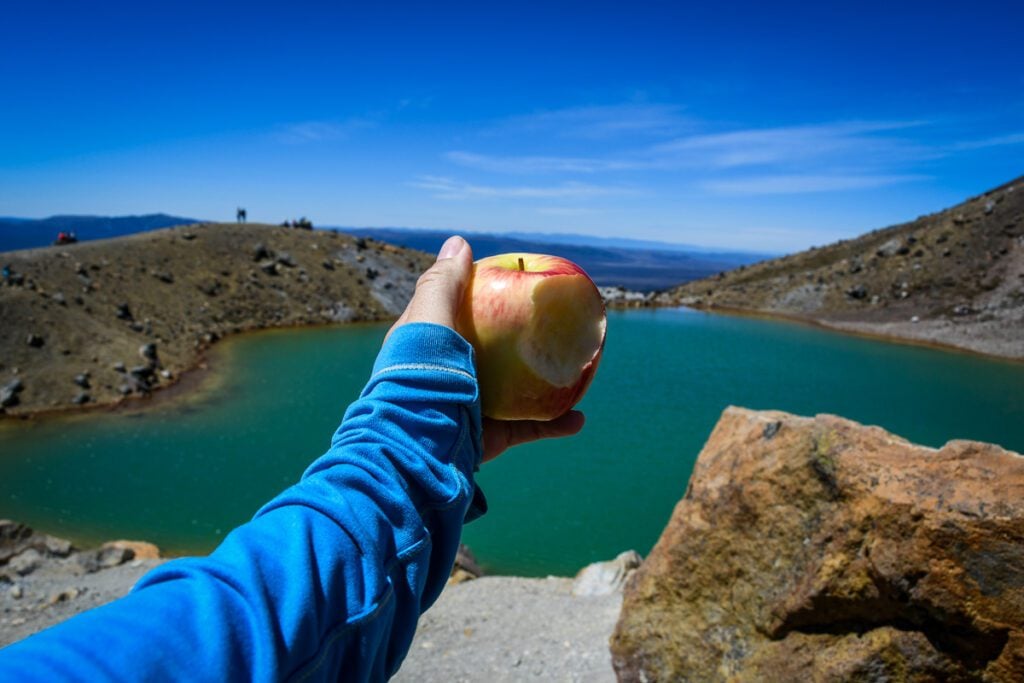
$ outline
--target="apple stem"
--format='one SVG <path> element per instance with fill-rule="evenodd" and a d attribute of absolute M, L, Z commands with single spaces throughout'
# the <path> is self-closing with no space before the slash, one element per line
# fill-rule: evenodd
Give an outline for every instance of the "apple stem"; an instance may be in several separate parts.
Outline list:
<path fill-rule="evenodd" d="M 518 267 L 520 272 L 521 272 L 525 271 L 525 267 L 524 260 L 521 256 L 518 259 Z"/>

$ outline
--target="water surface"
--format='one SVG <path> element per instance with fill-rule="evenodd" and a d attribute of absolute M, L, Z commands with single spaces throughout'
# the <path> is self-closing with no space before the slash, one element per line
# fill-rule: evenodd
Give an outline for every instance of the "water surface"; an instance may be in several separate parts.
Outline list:
<path fill-rule="evenodd" d="M 647 553 L 685 489 L 693 463 L 722 410 L 730 404 L 810 415 L 825 412 L 884 427 L 915 442 L 938 447 L 951 438 L 979 439 L 1024 452 L 1024 366 L 962 354 L 862 339 L 795 324 L 667 309 L 610 313 L 607 349 L 593 386 L 581 406 L 589 420 L 583 433 L 575 438 L 520 447 L 489 464 L 478 474 L 492 511 L 465 529 L 465 540 L 490 570 L 524 575 L 571 574 L 587 562 L 608 558 L 629 547 Z M 131 414 L 117 413 L 4 425 L 0 430 L 0 517 L 14 518 L 84 542 L 118 537 L 147 538 L 173 553 L 209 551 L 230 528 L 248 519 L 263 502 L 297 479 L 309 462 L 324 451 L 346 405 L 359 394 L 387 325 L 262 332 L 221 343 L 211 360 L 220 380 L 191 398 Z"/>

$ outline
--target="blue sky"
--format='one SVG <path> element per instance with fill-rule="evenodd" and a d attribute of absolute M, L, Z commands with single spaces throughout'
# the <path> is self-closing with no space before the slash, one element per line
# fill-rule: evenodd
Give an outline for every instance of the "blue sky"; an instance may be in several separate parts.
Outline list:
<path fill-rule="evenodd" d="M 159 212 L 231 220 L 236 205 L 246 206 L 251 219 L 275 222 L 305 214 L 320 225 L 405 226 L 482 231 L 575 232 L 757 250 L 800 250 L 929 213 L 1024 174 L 1024 75 L 1020 37 L 1024 8 L 1020 2 L 928 3 L 647 3 L 329 3 L 59 3 L 42 0 L 6 9 L 0 52 L 0 215 L 38 217 L 59 213 L 125 214 Z"/>

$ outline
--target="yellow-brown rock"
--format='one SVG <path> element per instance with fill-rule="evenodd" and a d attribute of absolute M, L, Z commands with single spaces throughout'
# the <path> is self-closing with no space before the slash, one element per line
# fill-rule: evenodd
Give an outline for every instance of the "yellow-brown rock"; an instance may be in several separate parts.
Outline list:
<path fill-rule="evenodd" d="M 142 560 L 147 560 L 160 559 L 160 552 L 158 546 L 152 543 L 143 541 L 123 540 L 116 540 L 105 543 L 101 546 L 101 550 L 105 550 L 109 548 L 118 549 L 126 549 L 132 551 L 131 559 Z"/>
<path fill-rule="evenodd" d="M 651 554 L 627 586 L 621 616 L 611 643 L 616 673 L 625 681 L 1024 681 L 1024 457 L 992 445 L 956 440 L 938 450 L 917 446 L 881 430 L 832 416 L 803 418 L 781 413 L 727 408 L 699 457 L 688 490 Z"/>

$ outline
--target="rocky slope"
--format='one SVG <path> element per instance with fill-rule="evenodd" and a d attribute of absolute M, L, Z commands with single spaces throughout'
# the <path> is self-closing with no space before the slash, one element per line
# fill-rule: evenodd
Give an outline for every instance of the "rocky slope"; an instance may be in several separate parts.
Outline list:
<path fill-rule="evenodd" d="M 946 345 L 1009 358 L 1024 359 L 1024 176 L 952 208 L 853 239 L 748 266 L 679 287 L 667 293 L 666 301 L 702 308 L 753 312 L 792 317 L 851 331 Z"/>
<path fill-rule="evenodd" d="M 627 585 L 621 615 L 611 644 L 615 669 L 623 681 L 1024 681 L 1024 457 L 989 444 L 956 440 L 937 450 L 916 446 L 875 427 L 865 427 L 832 415 L 812 418 L 728 408 L 699 456 L 687 491 L 654 549 Z"/>
<path fill-rule="evenodd" d="M 0 519 L 0 648 L 88 609 L 104 604 L 125 594 L 145 572 L 163 562 L 155 545 L 134 541 L 113 541 L 98 548 L 78 549 L 69 541 L 38 532 L 22 524 Z"/>
<path fill-rule="evenodd" d="M 102 406 L 145 395 L 174 381 L 201 360 L 204 349 L 224 335 L 261 328 L 387 319 L 398 314 L 408 301 L 419 273 L 432 261 L 426 254 L 335 233 L 250 224 L 196 224 L 114 239 L 0 254 L 0 261 L 8 271 L 0 288 L 0 403 L 7 414 L 17 416 L 81 406 Z"/>

